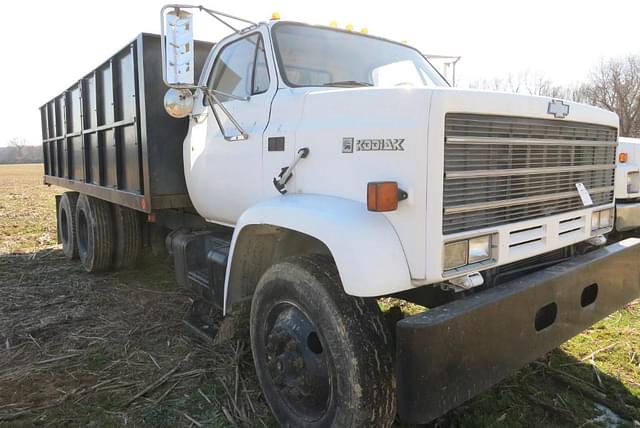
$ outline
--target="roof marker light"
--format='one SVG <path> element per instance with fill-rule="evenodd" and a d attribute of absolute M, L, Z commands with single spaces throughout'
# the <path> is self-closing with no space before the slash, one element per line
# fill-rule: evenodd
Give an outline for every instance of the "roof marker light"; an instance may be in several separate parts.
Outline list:
<path fill-rule="evenodd" d="M 337 21 L 336 20 L 332 20 L 329 24 L 330 27 L 336 28 L 338 25 Z"/>
<path fill-rule="evenodd" d="M 353 25 L 351 24 L 347 24 L 345 28 L 348 31 L 352 31 L 353 29 Z"/>
<path fill-rule="evenodd" d="M 368 34 L 369 33 L 368 28 L 364 27 L 359 31 L 364 34 Z"/>
<path fill-rule="evenodd" d="M 271 20 L 279 20 L 280 18 L 280 13 L 278 12 L 273 12 L 271 18 Z"/>

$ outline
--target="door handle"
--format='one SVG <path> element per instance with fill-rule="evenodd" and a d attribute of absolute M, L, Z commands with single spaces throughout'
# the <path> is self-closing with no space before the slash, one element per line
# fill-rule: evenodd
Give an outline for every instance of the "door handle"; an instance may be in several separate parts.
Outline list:
<path fill-rule="evenodd" d="M 286 185 L 292 176 L 294 168 L 295 168 L 301 159 L 305 159 L 308 155 L 310 151 L 305 147 L 298 150 L 296 157 L 290 166 L 284 167 L 281 170 L 278 176 L 273 178 L 273 183 L 276 189 L 280 193 L 283 195 L 287 193 Z"/>

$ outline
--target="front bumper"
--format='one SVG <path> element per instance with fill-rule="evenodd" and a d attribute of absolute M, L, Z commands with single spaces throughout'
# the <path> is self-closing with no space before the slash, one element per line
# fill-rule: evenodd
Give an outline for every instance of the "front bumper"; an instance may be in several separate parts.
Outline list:
<path fill-rule="evenodd" d="M 636 202 L 616 202 L 616 210 L 615 229 L 620 232 L 640 228 L 640 201 Z"/>
<path fill-rule="evenodd" d="M 640 239 L 630 238 L 468 297 L 400 321 L 396 328 L 398 410 L 403 420 L 413 423 L 427 423 L 485 390 L 534 359 L 538 358 L 626 304 L 640 296 Z"/>

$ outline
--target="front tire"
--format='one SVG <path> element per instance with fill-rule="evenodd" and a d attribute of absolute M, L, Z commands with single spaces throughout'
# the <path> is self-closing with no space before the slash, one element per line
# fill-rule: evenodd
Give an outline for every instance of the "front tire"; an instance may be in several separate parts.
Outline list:
<path fill-rule="evenodd" d="M 354 298 L 344 293 L 335 265 L 329 257 L 315 255 L 296 257 L 272 266 L 262 277 L 253 296 L 250 321 L 251 343 L 257 374 L 266 399 L 275 416 L 283 427 L 331 427 L 390 426 L 395 416 L 395 385 L 390 337 L 375 299 Z"/>

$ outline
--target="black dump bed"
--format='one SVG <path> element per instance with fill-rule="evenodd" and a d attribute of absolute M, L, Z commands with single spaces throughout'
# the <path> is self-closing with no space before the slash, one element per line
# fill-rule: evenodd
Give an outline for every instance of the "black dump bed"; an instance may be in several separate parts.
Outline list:
<path fill-rule="evenodd" d="M 44 158 L 44 182 L 68 188 L 148 213 L 153 209 L 186 207 L 190 205 L 184 178 L 182 150 L 182 143 L 187 132 L 188 119 L 173 119 L 164 111 L 163 98 L 167 89 L 162 80 L 162 62 L 159 35 L 142 33 L 133 41 L 61 94 L 40 107 Z M 195 42 L 196 79 L 197 79 L 213 43 Z"/>

